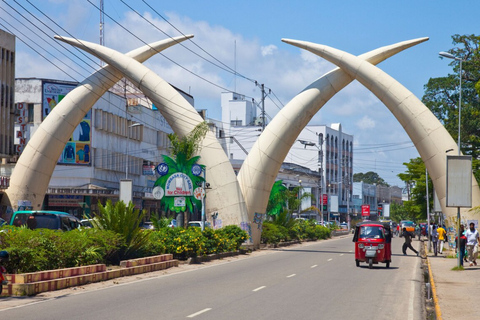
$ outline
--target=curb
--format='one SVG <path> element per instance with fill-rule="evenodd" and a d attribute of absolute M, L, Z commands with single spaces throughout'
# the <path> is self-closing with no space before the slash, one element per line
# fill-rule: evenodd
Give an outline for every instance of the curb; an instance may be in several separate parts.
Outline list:
<path fill-rule="evenodd" d="M 429 280 L 431 287 L 433 300 L 435 308 L 436 319 L 438 320 L 442 320 L 440 307 L 436 291 L 436 287 L 434 281 L 433 275 L 431 269 L 430 261 L 428 256 L 428 252 L 425 244 L 425 249 L 427 261 L 429 276 Z"/>

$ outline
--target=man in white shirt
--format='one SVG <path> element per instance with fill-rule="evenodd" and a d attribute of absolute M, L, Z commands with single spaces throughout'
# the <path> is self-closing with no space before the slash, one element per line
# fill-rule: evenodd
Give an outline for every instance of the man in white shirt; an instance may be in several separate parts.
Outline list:
<path fill-rule="evenodd" d="M 478 248 L 477 246 L 480 240 L 479 234 L 477 230 L 475 229 L 475 225 L 472 221 L 469 226 L 471 227 L 464 233 L 467 239 L 467 241 L 466 246 L 468 254 L 468 258 L 470 262 L 470 266 L 477 265 L 476 260 L 478 252 Z"/>

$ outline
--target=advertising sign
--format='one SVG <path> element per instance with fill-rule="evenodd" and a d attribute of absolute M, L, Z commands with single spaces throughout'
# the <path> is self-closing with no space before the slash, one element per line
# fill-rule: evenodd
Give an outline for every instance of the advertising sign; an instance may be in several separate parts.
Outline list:
<path fill-rule="evenodd" d="M 60 164 L 91 165 L 91 111 L 89 111 L 75 129 L 72 135 L 66 145 L 62 153 L 58 162 Z M 42 89 L 43 96 L 42 101 L 42 111 L 44 120 L 48 115 L 65 96 L 77 86 L 74 84 L 49 82 L 44 81 Z"/>
<path fill-rule="evenodd" d="M 362 216 L 370 216 L 370 205 L 363 205 L 361 206 L 362 210 Z"/>
<path fill-rule="evenodd" d="M 178 172 L 171 175 L 168 179 L 166 183 L 165 190 L 165 196 L 169 197 L 174 196 L 176 197 L 181 196 L 193 196 L 193 184 L 190 178 L 185 173 Z"/>
<path fill-rule="evenodd" d="M 449 207 L 463 207 L 472 208 L 472 156 L 447 156 L 447 183 L 446 206 Z"/>
<path fill-rule="evenodd" d="M 19 103 L 16 105 L 17 115 L 15 120 L 18 125 L 19 125 L 18 129 L 19 129 L 15 134 L 17 144 L 15 145 L 16 153 L 20 155 L 26 145 L 27 133 L 28 111 L 27 104 L 25 103 Z"/>

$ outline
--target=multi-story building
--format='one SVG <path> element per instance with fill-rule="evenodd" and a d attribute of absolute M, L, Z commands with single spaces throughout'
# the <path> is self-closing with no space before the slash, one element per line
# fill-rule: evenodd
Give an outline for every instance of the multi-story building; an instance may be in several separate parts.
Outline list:
<path fill-rule="evenodd" d="M 358 218 L 370 219 L 375 220 L 377 216 L 378 209 L 377 207 L 378 203 L 377 196 L 377 186 L 374 184 L 370 184 L 363 182 L 353 182 L 353 201 L 355 217 Z M 362 217 L 362 206 L 368 206 L 368 210 L 369 214 L 367 217 L 364 212 Z"/>
<path fill-rule="evenodd" d="M 96 211 L 98 202 L 104 203 L 108 199 L 117 200 L 119 196 L 119 184 L 122 179 L 131 179 L 133 183 L 133 201 L 136 207 L 151 212 L 156 212 L 160 209 L 159 201 L 154 199 L 151 192 L 156 178 L 154 172 L 155 166 L 161 161 L 161 154 L 169 154 L 169 141 L 167 135 L 173 131 L 158 110 L 139 105 L 128 105 L 125 97 L 108 91 L 95 104 L 76 129 L 64 149 L 52 176 L 44 203 L 44 208 L 69 212 L 79 217 Z M 16 79 L 15 100 L 17 110 L 25 110 L 25 122 L 15 124 L 15 147 L 20 152 L 38 127 L 48 114 L 65 95 L 76 87 L 78 83 L 45 79 Z"/>
<path fill-rule="evenodd" d="M 8 186 L 10 171 L 7 163 L 11 161 L 15 155 L 14 144 L 14 121 L 16 116 L 15 112 L 14 101 L 15 75 L 15 36 L 0 29 L 0 116 L 0 160 L 2 164 L 2 168 L 0 168 L 0 189 L 6 189 Z"/>
<path fill-rule="evenodd" d="M 340 219 L 347 222 L 347 210 L 352 207 L 353 159 L 353 136 L 343 132 L 341 124 L 337 123 L 329 127 L 324 125 L 308 126 L 302 131 L 286 157 L 285 162 L 307 168 L 311 171 L 317 173 L 309 178 L 297 179 L 288 178 L 291 180 L 300 180 L 305 183 L 306 179 L 314 181 L 311 192 L 315 197 L 314 204 L 319 207 L 321 195 L 328 200 L 327 211 L 331 214 L 324 213 L 324 219 Z M 262 130 L 262 120 L 256 117 L 256 106 L 252 101 L 246 100 L 244 96 L 239 94 L 229 92 L 222 94 L 221 100 L 222 108 L 222 121 L 223 129 L 221 138 L 225 141 L 224 146 L 230 159 L 243 160 L 253 146 Z"/>

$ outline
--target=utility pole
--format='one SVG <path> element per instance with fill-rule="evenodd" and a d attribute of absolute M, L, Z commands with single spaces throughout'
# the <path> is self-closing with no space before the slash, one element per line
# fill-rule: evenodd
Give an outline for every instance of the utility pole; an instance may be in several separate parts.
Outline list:
<path fill-rule="evenodd" d="M 105 45 L 104 38 L 104 1 L 102 0 L 100 0 L 100 21 L 99 28 L 100 36 L 99 43 L 102 47 L 103 46 Z M 100 60 L 100 61 L 101 66 L 105 65 L 104 64 L 103 60 Z"/>
<path fill-rule="evenodd" d="M 261 89 L 262 96 L 261 103 L 261 116 L 260 116 L 262 120 L 262 132 L 264 131 L 266 123 L 265 103 L 266 93 L 264 84 L 258 84 L 257 80 L 256 82 L 255 80 L 255 85 L 260 87 Z M 271 92 L 271 89 L 268 91 Z"/>

